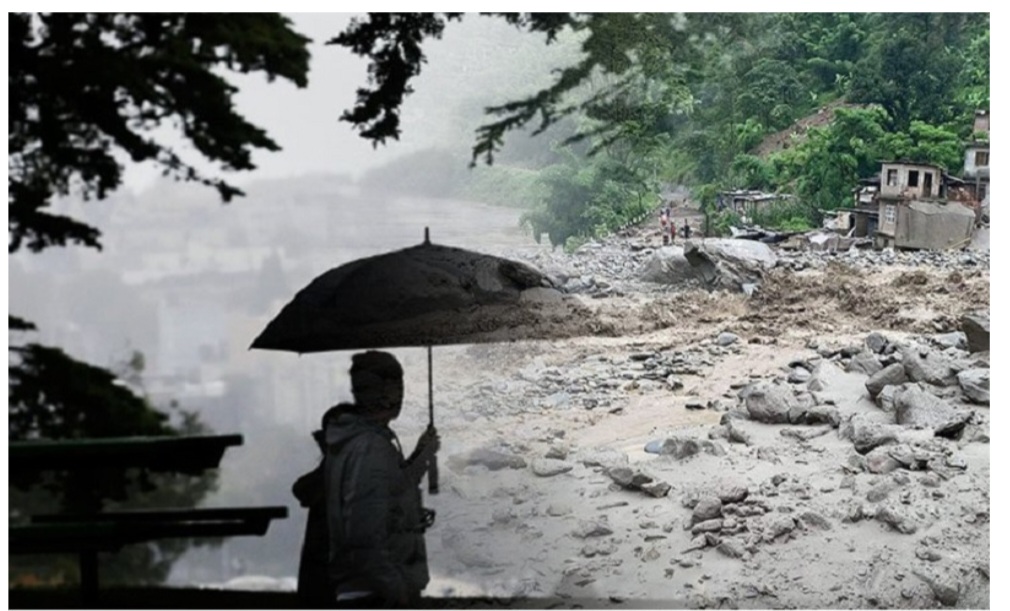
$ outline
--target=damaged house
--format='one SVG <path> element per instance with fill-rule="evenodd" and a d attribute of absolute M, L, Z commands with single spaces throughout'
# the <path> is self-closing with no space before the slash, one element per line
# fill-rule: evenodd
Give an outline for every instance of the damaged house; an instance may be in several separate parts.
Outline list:
<path fill-rule="evenodd" d="M 960 248 L 971 241 L 977 223 L 988 218 L 990 173 L 989 168 L 989 112 L 979 110 L 975 115 L 972 141 L 965 144 L 963 179 L 947 174 L 941 166 L 907 160 L 883 161 L 879 175 L 859 180 L 859 186 L 854 189 L 852 207 L 835 211 L 834 216 L 825 220 L 825 227 L 853 238 L 872 238 L 877 248 L 939 249 Z"/>
<path fill-rule="evenodd" d="M 966 181 L 948 174 L 939 166 L 907 160 L 882 162 L 879 175 L 859 181 L 860 185 L 853 191 L 853 208 L 836 211 L 834 216 L 825 223 L 826 227 L 854 238 L 872 238 L 876 248 L 940 249 L 955 248 L 965 245 L 971 239 L 978 216 L 978 205 Z"/>
<path fill-rule="evenodd" d="M 980 202 L 982 207 L 987 208 L 989 201 L 989 188 L 990 178 L 989 159 L 990 155 L 989 146 L 989 113 L 985 111 L 977 111 L 973 128 L 973 139 L 965 144 L 965 152 L 963 176 L 966 187 L 976 201 Z"/>
<path fill-rule="evenodd" d="M 789 202 L 792 198 L 789 194 L 768 193 L 756 190 L 736 190 L 719 192 L 716 196 L 717 210 L 728 210 L 742 217 L 751 217 L 755 212 L 764 211 L 776 204 Z"/>
<path fill-rule="evenodd" d="M 976 212 L 974 208 L 959 201 L 948 201 L 948 189 L 962 185 L 964 181 L 948 175 L 939 166 L 907 161 L 882 162 L 878 197 L 878 225 L 874 236 L 876 246 L 917 249 L 939 249 L 958 248 L 967 244 L 973 235 L 976 219 Z"/>

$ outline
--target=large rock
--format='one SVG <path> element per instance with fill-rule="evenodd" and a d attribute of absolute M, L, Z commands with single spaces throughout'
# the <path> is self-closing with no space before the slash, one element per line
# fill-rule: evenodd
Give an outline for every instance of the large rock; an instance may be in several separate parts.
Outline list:
<path fill-rule="evenodd" d="M 465 454 L 450 456 L 449 461 L 449 466 L 456 470 L 460 470 L 468 466 L 483 466 L 492 471 L 507 469 L 521 469 L 526 468 L 527 462 L 522 456 L 487 448 L 479 448 Z"/>
<path fill-rule="evenodd" d="M 844 373 L 834 362 L 823 360 L 816 364 L 812 371 L 812 377 L 807 386 L 810 391 L 820 392 L 830 390 L 832 387 L 844 382 Z"/>
<path fill-rule="evenodd" d="M 654 453 L 662 455 L 668 455 L 680 460 L 696 455 L 701 451 L 701 445 L 698 440 L 692 438 L 675 436 L 647 444 L 646 451 L 650 453 Z"/>
<path fill-rule="evenodd" d="M 946 402 L 914 385 L 911 385 L 895 397 L 895 408 L 897 422 L 902 425 L 933 429 L 938 434 L 951 434 L 963 428 L 971 416 L 970 412 L 955 409 Z"/>
<path fill-rule="evenodd" d="M 875 516 L 877 520 L 889 526 L 893 529 L 904 534 L 914 534 L 917 529 L 917 524 L 910 515 L 904 510 L 892 504 L 885 504 L 878 507 Z"/>
<path fill-rule="evenodd" d="M 911 348 L 907 348 L 902 351 L 902 362 L 906 374 L 911 381 L 918 382 L 924 382 L 937 386 L 953 386 L 957 384 L 957 373 L 951 361 L 939 354 L 931 351 L 924 358 L 919 355 L 917 351 Z"/>
<path fill-rule="evenodd" d="M 959 331 L 942 334 L 935 334 L 929 337 L 932 342 L 945 349 L 953 348 L 960 349 L 966 348 L 967 342 L 965 334 Z"/>
<path fill-rule="evenodd" d="M 966 397 L 970 400 L 975 403 L 987 405 L 990 403 L 990 370 L 982 368 L 964 370 L 957 375 L 958 382 Z"/>
<path fill-rule="evenodd" d="M 872 375 L 865 384 L 865 386 L 871 397 L 875 398 L 885 386 L 892 385 L 899 385 L 907 381 L 907 377 L 904 365 L 901 363 L 894 363 Z"/>
<path fill-rule="evenodd" d="M 795 405 L 793 392 L 789 388 L 767 384 L 759 384 L 754 386 L 744 400 L 746 408 L 752 420 L 772 424 L 789 424 L 789 411 Z"/>
<path fill-rule="evenodd" d="M 829 424 L 836 429 L 840 424 L 841 418 L 837 408 L 829 405 L 816 405 L 805 412 L 801 422 L 805 424 L 815 425 L 818 424 Z"/>
<path fill-rule="evenodd" d="M 671 486 L 664 482 L 657 480 L 653 477 L 641 471 L 635 470 L 626 466 L 611 467 L 607 472 L 608 476 L 617 484 L 625 489 L 641 491 L 658 498 L 665 496 L 669 491 Z"/>
<path fill-rule="evenodd" d="M 846 372 L 853 372 L 862 373 L 871 376 L 884 369 L 878 358 L 869 352 L 862 352 L 852 358 L 846 368 Z"/>
<path fill-rule="evenodd" d="M 716 496 L 707 496 L 699 499 L 692 512 L 692 525 L 722 517 L 723 502 Z"/>
<path fill-rule="evenodd" d="M 990 330 L 989 317 L 988 313 L 974 313 L 964 315 L 961 321 L 962 325 L 962 329 L 966 336 L 967 340 L 968 352 L 980 352 L 989 350 L 990 343 L 989 338 Z"/>
<path fill-rule="evenodd" d="M 734 291 L 745 291 L 745 285 L 752 285 L 760 283 L 766 271 L 774 267 L 777 261 L 774 253 L 767 244 L 751 240 L 723 239 L 706 239 L 704 240 L 686 240 L 684 247 L 684 256 L 702 280 L 712 288 L 722 288 Z"/>
<path fill-rule="evenodd" d="M 880 446 L 869 452 L 865 458 L 866 469 L 871 473 L 879 474 L 888 473 L 897 469 L 903 465 L 891 456 L 889 450 L 889 446 Z"/>
<path fill-rule="evenodd" d="M 886 412 L 892 412 L 895 410 L 894 403 L 895 398 L 898 393 L 903 390 L 903 386 L 887 385 L 880 391 L 874 399 L 876 405 Z"/>
<path fill-rule="evenodd" d="M 869 334 L 865 339 L 865 345 L 872 353 L 879 354 L 883 353 L 888 344 L 887 338 L 882 334 L 876 331 Z"/>
<path fill-rule="evenodd" d="M 697 277 L 697 272 L 684 255 L 684 248 L 680 246 L 665 246 L 655 250 L 651 257 L 644 263 L 638 272 L 638 277 L 643 281 L 664 284 L 675 284 Z"/>
<path fill-rule="evenodd" d="M 866 416 L 856 414 L 841 429 L 841 436 L 851 440 L 858 454 L 865 454 L 882 445 L 897 443 L 898 435 L 901 431 L 901 427 L 894 425 L 881 424 Z"/>
<path fill-rule="evenodd" d="M 537 458 L 532 460 L 531 469 L 535 475 L 542 477 L 550 477 L 571 471 L 574 468 L 572 464 L 562 460 L 547 458 Z"/>
<path fill-rule="evenodd" d="M 716 343 L 720 346 L 725 347 L 733 344 L 739 341 L 741 339 L 738 335 L 728 332 L 723 332 L 718 335 L 716 339 Z"/>

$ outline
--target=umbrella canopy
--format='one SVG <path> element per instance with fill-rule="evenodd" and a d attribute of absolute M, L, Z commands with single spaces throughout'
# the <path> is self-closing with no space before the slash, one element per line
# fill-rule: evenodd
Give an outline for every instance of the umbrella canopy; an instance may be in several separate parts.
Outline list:
<path fill-rule="evenodd" d="M 254 340 L 251 348 L 309 353 L 322 351 L 480 343 L 532 339 L 553 339 L 592 334 L 593 326 L 588 308 L 557 290 L 548 277 L 527 264 L 467 250 L 424 242 L 418 246 L 353 261 L 320 275 L 294 297 Z"/>
<path fill-rule="evenodd" d="M 324 273 L 298 292 L 252 343 L 251 348 L 281 350 L 302 353 L 326 351 L 419 346 L 428 347 L 429 426 L 434 428 L 431 346 L 533 339 L 553 339 L 591 334 L 595 328 L 589 310 L 576 299 L 561 294 L 546 275 L 523 263 L 462 249 L 429 243 L 426 229 L 424 244 L 351 262 Z M 428 471 L 429 492 L 438 493 L 438 465 L 433 460 Z"/>

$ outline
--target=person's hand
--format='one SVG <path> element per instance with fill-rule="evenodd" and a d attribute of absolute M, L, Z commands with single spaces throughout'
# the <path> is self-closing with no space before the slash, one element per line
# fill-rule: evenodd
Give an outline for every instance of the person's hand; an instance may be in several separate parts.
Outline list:
<path fill-rule="evenodd" d="M 428 426 L 418 439 L 417 446 L 415 450 L 415 457 L 426 462 L 435 456 L 440 447 L 440 436 L 437 431 L 433 426 Z"/>

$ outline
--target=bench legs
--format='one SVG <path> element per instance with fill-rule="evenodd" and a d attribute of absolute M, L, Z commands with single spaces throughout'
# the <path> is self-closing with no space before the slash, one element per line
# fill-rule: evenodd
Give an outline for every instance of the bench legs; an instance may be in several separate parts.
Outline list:
<path fill-rule="evenodd" d="M 93 550 L 87 550 L 80 552 L 79 558 L 81 599 L 82 607 L 92 607 L 97 604 L 98 596 L 98 574 L 97 551 Z"/>

